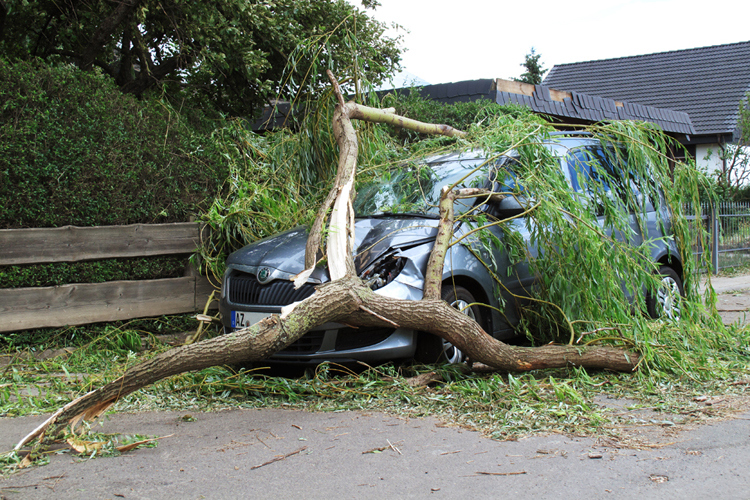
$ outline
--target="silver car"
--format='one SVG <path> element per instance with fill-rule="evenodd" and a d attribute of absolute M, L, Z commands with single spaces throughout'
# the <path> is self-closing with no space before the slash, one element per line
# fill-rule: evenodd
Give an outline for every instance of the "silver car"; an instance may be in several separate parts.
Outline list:
<path fill-rule="evenodd" d="M 437 208 L 441 187 L 459 182 L 466 187 L 498 188 L 497 167 L 514 159 L 506 156 L 488 163 L 486 153 L 464 152 L 428 158 L 421 165 L 400 169 L 388 178 L 359 189 L 355 201 L 355 263 L 357 271 L 376 293 L 400 299 L 419 300 L 423 297 L 424 272 L 437 232 L 439 217 Z M 303 287 L 295 290 L 291 278 L 303 270 L 307 230 L 300 227 L 243 247 L 229 256 L 223 282 L 220 306 L 225 331 L 229 331 L 251 325 L 267 315 L 280 312 L 282 307 L 312 295 L 316 285 L 330 281 L 326 268 L 317 268 Z M 475 238 L 468 238 L 459 245 L 452 245 L 447 254 L 443 271 L 443 299 L 472 317 L 494 338 L 505 339 L 516 335 L 514 328 L 519 323 L 519 297 L 529 297 L 535 280 L 527 262 L 513 263 L 500 245 L 491 252 Z M 402 328 L 355 328 L 340 324 L 330 323 L 319 326 L 268 360 L 279 363 L 318 363 L 325 360 L 341 362 L 363 361 L 370 364 L 412 357 L 421 362 L 460 362 L 465 358 L 458 349 L 434 335 Z M 649 314 L 679 315 L 679 298 L 682 294 L 682 267 L 677 249 L 669 238 L 664 238 L 653 207 L 648 205 L 648 236 L 653 239 L 652 259 L 661 269 L 663 290 L 647 299 Z M 555 135 L 545 146 L 559 164 L 572 189 L 583 193 L 585 188 L 579 185 L 581 177 L 597 175 L 590 159 L 601 155 L 601 143 L 585 135 Z M 506 198 L 501 201 L 458 200 L 455 206 L 456 214 L 476 209 L 489 217 L 505 218 L 523 211 L 516 198 Z M 518 218 L 507 223 L 522 237 L 528 237 L 525 220 Z M 461 238 L 473 227 L 460 221 L 454 229 L 454 238 Z M 502 190 L 513 189 L 513 178 L 505 175 Z M 489 228 L 501 242 L 504 234 L 499 226 Z M 482 261 L 502 270 L 493 277 Z M 597 158 L 603 164 L 610 160 Z M 495 279 L 503 281 L 499 287 Z"/>

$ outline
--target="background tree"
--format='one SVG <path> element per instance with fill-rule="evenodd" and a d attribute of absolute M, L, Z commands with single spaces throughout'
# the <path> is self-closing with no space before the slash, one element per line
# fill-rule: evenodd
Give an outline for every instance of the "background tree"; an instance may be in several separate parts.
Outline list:
<path fill-rule="evenodd" d="M 397 39 L 384 36 L 385 26 L 343 0 L 219 0 L 209 3 L 178 0 L 124 0 L 120 2 L 67 0 L 52 2 L 44 0 L 9 0 L 0 5 L 0 55 L 22 59 L 40 58 L 52 63 L 72 63 L 85 72 L 97 68 L 113 78 L 122 91 L 139 96 L 150 90 L 162 91 L 169 95 L 202 104 L 209 102 L 219 111 L 235 115 L 250 115 L 279 94 L 290 94 L 303 88 L 316 91 L 325 68 L 346 73 L 342 68 L 351 64 L 351 58 L 343 59 L 335 54 L 355 52 L 362 78 L 377 82 L 398 67 L 400 52 Z M 299 49 L 309 45 L 323 48 L 313 52 Z M 374 7 L 376 3 L 366 2 L 365 7 Z"/>
<path fill-rule="evenodd" d="M 514 81 L 537 85 L 542 83 L 543 76 L 548 70 L 543 68 L 539 61 L 541 55 L 535 53 L 534 47 L 532 47 L 529 53 L 525 57 L 525 62 L 520 65 L 526 69 L 520 78 L 513 78 Z"/>
<path fill-rule="evenodd" d="M 748 182 L 750 178 L 750 96 L 749 93 L 739 103 L 737 126 L 735 135 L 737 139 L 735 143 L 724 145 L 719 152 L 719 156 L 722 161 L 722 167 L 718 174 L 718 184 L 721 189 L 735 199 L 748 197 Z"/>

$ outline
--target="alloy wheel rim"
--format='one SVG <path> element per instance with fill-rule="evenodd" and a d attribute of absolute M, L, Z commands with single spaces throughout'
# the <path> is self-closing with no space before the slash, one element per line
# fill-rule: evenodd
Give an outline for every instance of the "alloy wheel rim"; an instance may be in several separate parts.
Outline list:
<path fill-rule="evenodd" d="M 681 297 L 679 287 L 676 281 L 672 277 L 666 276 L 661 279 L 661 285 L 657 293 L 656 299 L 661 315 L 666 318 L 672 320 L 678 320 L 680 317 L 680 309 Z"/>
<path fill-rule="evenodd" d="M 449 364 L 454 364 L 463 362 L 465 359 L 465 354 L 459 349 L 447 340 L 443 339 L 442 340 L 443 349 L 446 360 Z M 476 316 L 473 310 L 469 305 L 469 303 L 461 299 L 458 299 L 453 302 L 450 305 L 469 317 L 476 321 Z"/>

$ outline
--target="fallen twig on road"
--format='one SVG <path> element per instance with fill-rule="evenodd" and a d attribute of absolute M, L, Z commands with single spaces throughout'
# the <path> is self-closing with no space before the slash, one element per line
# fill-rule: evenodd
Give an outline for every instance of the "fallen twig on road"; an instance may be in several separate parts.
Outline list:
<path fill-rule="evenodd" d="M 251 467 L 251 471 L 257 469 L 275 462 L 283 460 L 291 456 L 298 454 L 303 451 L 307 449 L 307 447 L 303 447 L 294 451 L 282 456 L 278 456 L 268 461 L 258 465 Z"/>
<path fill-rule="evenodd" d="M 478 471 L 474 474 L 481 475 L 487 475 L 502 476 L 519 475 L 523 475 L 528 473 L 526 471 L 506 472 L 490 472 Z"/>

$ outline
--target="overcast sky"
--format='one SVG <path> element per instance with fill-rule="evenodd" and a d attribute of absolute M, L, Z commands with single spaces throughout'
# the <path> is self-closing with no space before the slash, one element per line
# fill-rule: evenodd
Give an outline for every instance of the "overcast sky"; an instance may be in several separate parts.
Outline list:
<path fill-rule="evenodd" d="M 431 84 L 483 78 L 504 78 L 519 77 L 523 70 L 520 65 L 533 45 L 546 69 L 558 64 L 636 55 L 730 43 L 750 40 L 750 2 L 745 0 L 495 0 L 379 0 L 381 6 L 369 13 L 381 21 L 399 23 L 410 32 L 399 31 L 404 37 L 403 68 Z"/>

